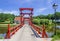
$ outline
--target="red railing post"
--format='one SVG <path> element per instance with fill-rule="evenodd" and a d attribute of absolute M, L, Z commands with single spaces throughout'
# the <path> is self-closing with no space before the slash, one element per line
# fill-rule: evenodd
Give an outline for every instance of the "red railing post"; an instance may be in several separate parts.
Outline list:
<path fill-rule="evenodd" d="M 43 25 L 42 28 L 42 38 L 46 37 L 47 39 L 48 37 L 45 30 L 45 25 Z"/>
<path fill-rule="evenodd" d="M 6 36 L 7 39 L 11 38 L 10 37 L 10 24 L 8 24 L 8 30 Z"/>
<path fill-rule="evenodd" d="M 41 29 L 37 27 L 38 34 L 41 34 L 40 30 Z"/>

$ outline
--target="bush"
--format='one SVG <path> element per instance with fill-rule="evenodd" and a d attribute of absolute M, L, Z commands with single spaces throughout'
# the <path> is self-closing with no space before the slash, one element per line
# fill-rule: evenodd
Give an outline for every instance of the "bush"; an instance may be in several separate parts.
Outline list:
<path fill-rule="evenodd" d="M 33 19 L 32 22 L 37 25 L 40 25 L 40 20 L 37 19 Z"/>
<path fill-rule="evenodd" d="M 60 39 L 60 35 L 55 35 L 52 40 L 52 41 L 59 40 Z"/>
<path fill-rule="evenodd" d="M 40 24 L 44 24 L 48 25 L 49 21 L 48 19 L 40 19 Z"/>
<path fill-rule="evenodd" d="M 0 24 L 10 24 L 10 21 L 6 21 L 4 22 L 0 22 Z"/>

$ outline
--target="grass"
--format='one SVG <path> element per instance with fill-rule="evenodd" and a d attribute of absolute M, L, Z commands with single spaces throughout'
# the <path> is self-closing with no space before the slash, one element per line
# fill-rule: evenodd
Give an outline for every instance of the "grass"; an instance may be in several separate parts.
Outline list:
<path fill-rule="evenodd" d="M 59 40 L 60 40 L 60 29 L 57 29 L 56 31 L 56 35 L 53 35 L 55 36 L 51 38 L 53 38 L 52 41 Z"/>
<path fill-rule="evenodd" d="M 52 41 L 60 41 L 60 29 L 58 27 L 56 30 L 56 35 L 53 36 L 52 39 L 53 37 Z M 57 24 L 59 27 L 60 25 L 59 23 L 59 25 Z"/>
<path fill-rule="evenodd" d="M 0 34 L 6 33 L 8 28 L 8 24 L 0 24 Z M 15 26 L 17 24 L 10 24 L 11 27 Z"/>
<path fill-rule="evenodd" d="M 60 34 L 56 34 L 58 35 L 55 35 L 51 38 L 53 38 L 52 41 L 59 40 L 60 40 Z M 60 33 L 60 32 L 59 31 L 59 33 Z"/>
<path fill-rule="evenodd" d="M 9 21 L 3 21 L 5 22 L 0 22 L 0 24 L 9 24 L 11 22 Z"/>

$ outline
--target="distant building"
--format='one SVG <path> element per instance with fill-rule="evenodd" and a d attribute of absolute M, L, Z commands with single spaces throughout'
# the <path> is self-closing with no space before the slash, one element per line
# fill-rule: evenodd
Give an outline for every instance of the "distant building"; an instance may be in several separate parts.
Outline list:
<path fill-rule="evenodd" d="M 16 16 L 18 17 L 15 17 L 14 22 L 15 24 L 19 24 L 20 22 L 20 16 Z"/>

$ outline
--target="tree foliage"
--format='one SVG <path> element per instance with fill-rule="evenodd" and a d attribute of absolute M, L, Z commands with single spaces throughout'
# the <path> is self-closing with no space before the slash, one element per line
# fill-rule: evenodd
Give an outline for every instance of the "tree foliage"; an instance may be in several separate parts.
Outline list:
<path fill-rule="evenodd" d="M 60 12 L 56 12 L 56 14 L 54 14 L 42 15 L 35 16 L 34 18 L 46 19 L 56 19 L 54 18 L 59 19 L 60 19 Z"/>
<path fill-rule="evenodd" d="M 8 21 L 13 22 L 13 21 L 15 17 L 15 15 L 11 14 L 0 13 L 0 22 Z"/>
<path fill-rule="evenodd" d="M 56 12 L 56 19 L 60 19 L 60 12 Z"/>

